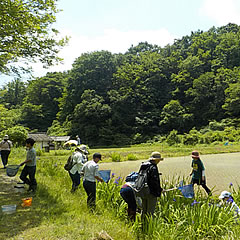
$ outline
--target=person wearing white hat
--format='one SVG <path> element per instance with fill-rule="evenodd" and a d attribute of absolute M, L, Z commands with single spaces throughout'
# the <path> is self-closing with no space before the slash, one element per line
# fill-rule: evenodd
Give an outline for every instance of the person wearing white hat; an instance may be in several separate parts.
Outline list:
<path fill-rule="evenodd" d="M 71 191 L 72 193 L 75 192 L 80 184 L 81 176 L 80 174 L 82 170 L 83 165 L 88 161 L 87 154 L 88 154 L 87 147 L 84 145 L 81 146 L 76 148 L 74 153 L 72 155 L 73 164 L 74 164 L 72 168 L 70 169 L 69 174 L 71 178 L 72 182 L 72 187 Z"/>
<path fill-rule="evenodd" d="M 9 140 L 9 136 L 7 135 L 6 134 L 3 138 L 3 139 L 0 143 L 0 149 L 2 162 L 4 167 L 2 168 L 6 168 L 6 167 L 8 163 L 8 158 L 11 151 L 12 146 L 12 142 Z"/>
<path fill-rule="evenodd" d="M 219 198 L 222 202 L 221 201 L 221 205 L 229 205 L 231 206 L 229 210 L 234 212 L 235 219 L 236 218 L 240 216 L 240 210 L 238 206 L 235 202 L 233 198 L 231 193 L 227 191 L 222 191 L 219 197 Z"/>

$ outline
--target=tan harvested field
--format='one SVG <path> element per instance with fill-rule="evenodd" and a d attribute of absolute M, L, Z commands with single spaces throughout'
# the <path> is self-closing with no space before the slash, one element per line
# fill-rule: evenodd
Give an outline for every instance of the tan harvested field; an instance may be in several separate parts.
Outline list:
<path fill-rule="evenodd" d="M 207 180 L 207 184 L 209 188 L 214 188 L 214 195 L 224 190 L 229 190 L 230 183 L 232 183 L 236 190 L 239 183 L 240 185 L 240 153 L 228 153 L 226 154 L 219 154 L 205 155 L 201 155 L 201 160 L 203 161 L 206 171 Z M 184 156 L 186 157 L 181 157 L 165 158 L 163 162 L 160 162 L 158 166 L 159 170 L 163 175 L 162 178 L 167 177 L 173 178 L 171 177 L 183 176 L 188 177 L 191 170 L 191 156 Z M 117 163 L 116 162 L 110 163 L 100 163 L 100 170 L 109 169 L 118 176 L 124 177 L 129 173 L 133 171 L 138 171 L 140 165 L 143 160 L 139 160 L 137 161 L 128 161 Z"/>

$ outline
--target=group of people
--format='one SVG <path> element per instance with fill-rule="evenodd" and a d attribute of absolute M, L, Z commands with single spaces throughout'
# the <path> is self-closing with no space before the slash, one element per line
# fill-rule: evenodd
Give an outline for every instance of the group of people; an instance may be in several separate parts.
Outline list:
<path fill-rule="evenodd" d="M 148 191 L 145 190 L 144 194 L 141 194 L 142 220 L 147 216 L 153 217 L 153 216 L 157 202 L 157 198 L 161 196 L 161 193 L 163 193 L 167 190 L 161 188 L 159 175 L 161 175 L 158 171 L 157 164 L 163 160 L 159 152 L 153 152 L 149 158 L 148 162 L 142 164 L 140 168 L 139 173 L 140 173 L 142 166 L 147 164 L 149 165 L 147 175 L 147 179 Z M 136 189 L 136 181 L 138 180 L 138 176 L 134 171 L 126 177 L 126 183 L 121 187 L 120 194 L 127 204 L 128 206 L 128 213 L 129 219 L 134 221 L 136 216 L 137 206 L 138 198 L 139 200 L 138 192 Z M 212 196 L 211 190 L 207 187 L 206 182 L 205 169 L 203 163 L 200 158 L 200 155 L 198 151 L 194 150 L 192 153 L 192 170 L 190 174 L 191 178 L 191 183 L 194 187 L 194 184 L 201 185 L 209 196 Z M 219 198 L 221 202 L 219 206 L 226 206 L 230 205 L 230 210 L 234 212 L 234 217 L 239 217 L 240 213 L 240 209 L 235 202 L 230 192 L 224 191 L 220 194 Z"/>
<path fill-rule="evenodd" d="M 88 153 L 86 144 L 77 147 L 71 157 L 73 163 L 72 168 L 68 171 L 72 181 L 72 187 L 71 192 L 75 192 L 80 184 L 80 179 L 83 178 L 83 186 L 87 194 L 87 204 L 90 209 L 94 210 L 96 206 L 96 181 L 104 182 L 104 181 L 98 171 L 99 167 L 98 163 L 102 157 L 100 153 L 94 153 L 92 161 L 88 161 Z M 148 160 L 148 161 L 142 164 L 139 171 L 140 172 L 142 167 L 147 169 L 147 177 L 146 181 L 147 185 L 147 189 L 141 197 L 142 213 L 142 217 L 149 216 L 153 217 L 158 197 L 167 190 L 161 189 L 158 167 L 159 162 L 164 160 L 159 152 L 153 152 Z M 26 150 L 27 148 L 26 160 L 19 164 L 24 167 L 21 172 L 20 177 L 23 183 L 29 185 L 28 191 L 36 192 L 37 186 L 37 182 L 35 177 L 36 171 L 36 151 L 34 147 L 35 140 L 31 138 L 26 138 Z M 137 208 L 137 194 L 135 187 L 135 183 L 138 178 L 138 174 L 132 174 L 126 178 L 126 183 L 121 187 L 120 194 L 127 204 L 128 206 L 128 215 L 131 220 L 135 220 Z M 209 196 L 212 195 L 211 190 L 207 187 L 206 182 L 205 169 L 203 163 L 200 158 L 200 155 L 198 151 L 192 151 L 192 170 L 190 174 L 191 178 L 191 184 L 201 185 Z M 5 169 L 8 163 L 8 157 L 11 151 L 12 143 L 9 139 L 8 135 L 5 135 L 3 139 L 0 143 L 1 157 Z M 234 201 L 231 192 L 223 191 L 218 198 L 222 200 L 222 203 L 226 203 L 231 204 L 231 209 L 233 209 L 236 215 L 240 215 L 240 209 Z"/>
<path fill-rule="evenodd" d="M 86 145 L 82 145 L 78 147 L 77 147 L 72 155 L 73 165 L 69 172 L 72 182 L 72 187 L 71 192 L 75 192 L 79 186 L 80 184 L 81 177 L 83 177 L 83 186 L 86 192 L 88 197 L 87 200 L 87 204 L 90 209 L 95 209 L 96 205 L 96 181 L 104 182 L 102 181 L 104 181 L 101 177 L 98 171 L 99 167 L 98 163 L 101 159 L 101 154 L 99 153 L 94 153 L 93 156 L 93 160 L 89 161 L 88 160 L 88 154 L 87 147 Z"/>

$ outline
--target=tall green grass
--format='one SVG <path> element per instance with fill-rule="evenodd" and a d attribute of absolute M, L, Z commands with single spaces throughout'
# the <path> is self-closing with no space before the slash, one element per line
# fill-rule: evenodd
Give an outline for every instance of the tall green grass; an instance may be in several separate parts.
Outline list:
<path fill-rule="evenodd" d="M 196 191 L 195 199 L 188 199 L 184 198 L 179 190 L 175 190 L 164 193 L 159 199 L 154 218 L 143 223 L 139 212 L 135 223 L 128 221 L 126 210 L 127 206 L 121 197 L 119 193 L 124 180 L 118 176 L 112 176 L 109 183 L 97 183 L 97 208 L 95 213 L 91 213 L 87 208 L 85 192 L 81 183 L 80 187 L 76 193 L 70 194 L 71 182 L 67 172 L 63 169 L 63 165 L 71 151 L 61 151 L 57 153 L 50 151 L 50 153 L 43 152 L 38 161 L 36 178 L 38 182 L 38 189 L 36 195 L 33 195 L 33 204 L 31 208 L 23 209 L 19 204 L 17 213 L 14 215 L 0 215 L 0 239 L 38 239 L 60 239 L 90 239 L 95 236 L 101 231 L 105 231 L 116 240 L 151 239 L 187 239 L 191 240 L 196 239 L 240 239 L 240 229 L 230 210 L 218 207 L 218 201 L 217 197 L 208 198 L 200 191 Z M 136 154 L 145 158 L 157 146 L 139 147 L 124 149 L 119 149 L 119 154 L 122 154 L 123 159 L 130 153 Z M 162 177 L 162 187 L 165 189 L 177 187 L 180 181 L 186 183 L 190 180 L 179 175 L 173 178 L 167 177 Z M 26 153 L 23 148 L 14 149 L 10 156 L 11 162 L 21 162 L 25 157 Z M 21 195 L 13 195 L 9 194 L 8 199 L 1 197 L 1 204 L 9 204 L 12 200 L 21 202 L 21 198 L 29 196 L 28 192 Z M 237 203 L 240 203 L 240 191 L 238 186 L 235 187 L 231 186 L 229 190 L 232 192 Z M 106 149 L 99 150 L 105 156 L 112 156 Z M 187 149 L 181 149 L 183 154 Z M 202 148 L 203 153 L 208 152 Z M 176 154 L 180 149 L 175 149 Z M 170 152 L 174 152 L 172 148 Z"/>

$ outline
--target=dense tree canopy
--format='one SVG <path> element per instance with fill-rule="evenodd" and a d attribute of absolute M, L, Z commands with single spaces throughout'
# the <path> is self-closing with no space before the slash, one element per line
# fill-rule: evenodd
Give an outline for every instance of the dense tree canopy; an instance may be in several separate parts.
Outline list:
<path fill-rule="evenodd" d="M 107 51 L 98 51 L 83 54 L 76 59 L 70 71 L 66 73 L 54 73 L 48 74 L 44 77 L 33 80 L 24 85 L 18 79 L 1 88 L 0 99 L 4 112 L 16 107 L 21 114 L 18 122 L 31 129 L 46 130 L 52 135 L 67 134 L 74 136 L 79 135 L 82 141 L 90 145 L 105 145 L 138 143 L 170 133 L 169 142 L 177 142 L 178 134 L 183 134 L 189 131 L 196 137 L 185 140 L 192 143 L 198 138 L 196 132 L 202 128 L 212 125 L 216 126 L 239 127 L 240 111 L 239 105 L 240 101 L 240 26 L 234 24 L 230 24 L 218 28 L 214 27 L 205 32 L 201 31 L 192 32 L 190 36 L 185 36 L 164 48 L 144 42 L 140 43 L 136 46 L 131 46 L 125 54 L 113 54 Z"/>

